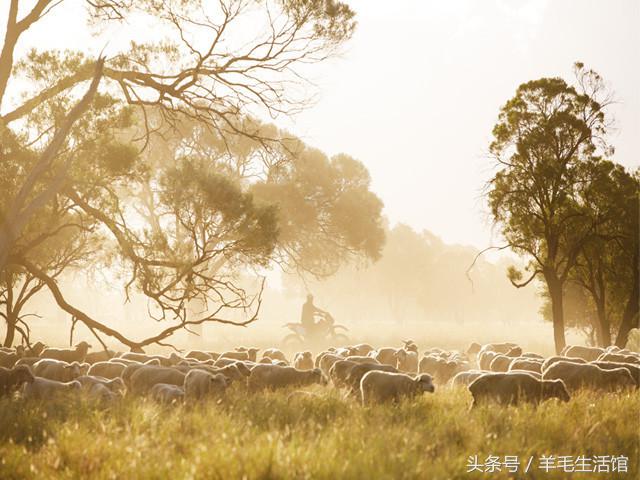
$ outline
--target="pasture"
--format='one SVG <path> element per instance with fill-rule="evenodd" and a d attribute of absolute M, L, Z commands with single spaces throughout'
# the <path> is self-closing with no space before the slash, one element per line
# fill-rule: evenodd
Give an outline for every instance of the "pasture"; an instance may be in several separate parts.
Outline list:
<path fill-rule="evenodd" d="M 238 384 L 220 401 L 212 399 L 195 406 L 184 405 L 162 406 L 147 399 L 128 396 L 114 404 L 102 405 L 82 396 L 68 396 L 44 403 L 5 398 L 0 401 L 0 479 L 44 478 L 152 478 L 201 479 L 334 478 L 357 479 L 426 478 L 430 479 L 501 478 L 579 479 L 584 478 L 638 478 L 640 454 L 640 396 L 637 390 L 614 394 L 579 392 L 567 403 L 548 401 L 536 407 L 528 404 L 510 408 L 487 404 L 469 412 L 471 396 L 465 388 L 437 387 L 436 392 L 394 405 L 361 406 L 356 398 L 346 398 L 342 392 L 331 387 L 317 385 L 303 389 L 312 395 L 291 394 L 300 390 L 289 389 L 250 395 Z M 543 455 L 625 455 L 628 459 L 628 473 L 567 473 L 556 470 L 546 472 L 538 468 L 538 458 Z M 482 460 L 489 456 L 518 456 L 522 464 L 517 475 L 504 469 L 491 473 L 467 473 L 470 455 Z M 526 475 L 521 471 L 530 457 L 536 458 Z"/>

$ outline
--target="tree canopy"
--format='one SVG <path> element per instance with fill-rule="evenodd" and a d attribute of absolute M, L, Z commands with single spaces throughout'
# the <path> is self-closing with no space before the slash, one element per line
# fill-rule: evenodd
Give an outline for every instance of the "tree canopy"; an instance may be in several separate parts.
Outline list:
<path fill-rule="evenodd" d="M 603 159 L 614 152 L 605 139 L 611 121 L 606 112 L 612 99 L 601 77 L 580 63 L 575 63 L 576 85 L 570 85 L 561 78 L 544 78 L 527 82 L 519 86 L 514 97 L 502 107 L 490 147 L 498 169 L 488 186 L 488 198 L 492 216 L 510 248 L 528 259 L 526 279 L 522 271 L 512 267 L 507 274 L 515 287 L 524 287 L 540 276 L 544 281 L 554 328 L 555 347 L 559 353 L 565 345 L 565 327 L 563 297 L 568 280 L 577 281 L 590 288 L 594 300 L 600 294 L 595 284 L 600 253 L 604 242 L 630 237 L 633 222 L 628 223 L 632 199 L 637 197 L 632 178 L 623 168 Z M 608 326 L 598 325 L 604 343 L 610 342 Z M 632 249 L 628 249 L 622 256 L 629 259 Z M 607 319 L 600 314 L 600 324 Z M 623 275 L 613 274 L 622 280 Z"/>

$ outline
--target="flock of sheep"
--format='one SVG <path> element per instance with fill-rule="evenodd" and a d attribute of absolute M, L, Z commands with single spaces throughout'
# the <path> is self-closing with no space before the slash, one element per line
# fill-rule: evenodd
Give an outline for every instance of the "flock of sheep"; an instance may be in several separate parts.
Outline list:
<path fill-rule="evenodd" d="M 47 400 L 60 393 L 76 394 L 82 392 L 101 401 L 113 401 L 124 395 L 146 396 L 164 404 L 196 401 L 209 397 L 221 398 L 232 385 L 239 385 L 252 393 L 273 389 L 329 383 L 360 399 L 363 405 L 381 402 L 392 402 L 449 386 L 467 386 L 473 397 L 472 406 L 489 401 L 507 404 L 522 402 L 539 402 L 551 398 L 569 401 L 572 392 L 583 388 L 607 391 L 620 391 L 640 387 L 640 353 L 613 347 L 603 348 L 568 346 L 560 356 L 547 357 L 524 351 L 514 343 L 472 344 L 465 353 L 432 348 L 424 351 L 421 357 L 415 342 L 405 340 L 403 347 L 376 348 L 366 343 L 323 351 L 314 357 L 311 352 L 299 352 L 290 361 L 281 350 L 271 348 L 263 351 L 258 360 L 259 349 L 242 347 L 221 353 L 192 350 L 183 356 L 172 352 L 169 356 L 129 352 L 119 353 L 107 350 L 89 353 L 90 345 L 82 341 L 73 349 L 48 348 L 40 342 L 30 347 L 0 348 L 0 396 L 19 394 L 22 398 Z"/>

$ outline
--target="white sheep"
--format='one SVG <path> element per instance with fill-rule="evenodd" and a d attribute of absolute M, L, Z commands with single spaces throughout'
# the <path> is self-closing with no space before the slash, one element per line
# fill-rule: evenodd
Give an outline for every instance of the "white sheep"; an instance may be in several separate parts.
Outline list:
<path fill-rule="evenodd" d="M 345 381 L 350 371 L 354 366 L 359 364 L 347 359 L 343 359 L 345 360 L 340 360 L 334 363 L 330 369 L 328 377 L 336 388 L 340 388 L 344 386 Z"/>
<path fill-rule="evenodd" d="M 272 365 L 265 365 L 259 364 L 252 370 L 248 380 L 248 388 L 253 391 L 266 388 L 275 389 L 291 386 L 303 386 L 318 383 L 325 383 L 326 381 L 322 373 L 319 369 L 307 370 L 298 370 L 292 367 Z"/>
<path fill-rule="evenodd" d="M 286 357 L 282 351 L 276 348 L 270 348 L 265 350 L 264 351 L 262 356 L 263 360 L 264 358 L 268 358 L 272 360 L 278 360 L 289 363 Z"/>
<path fill-rule="evenodd" d="M 342 356 L 330 353 L 325 353 L 320 360 L 319 365 L 320 370 L 322 371 L 324 375 L 328 377 L 330 368 L 332 367 L 334 363 L 340 360 L 345 360 Z"/>
<path fill-rule="evenodd" d="M 81 375 L 81 368 L 79 362 L 68 363 L 63 361 L 52 359 L 42 359 L 34 364 L 32 368 L 35 376 L 63 382 L 69 382 Z"/>
<path fill-rule="evenodd" d="M 69 382 L 62 382 L 40 377 L 35 377 L 33 382 L 25 384 L 22 395 L 26 399 L 47 399 L 57 394 L 75 391 L 80 391 L 81 385 L 78 381 L 74 380 Z"/>
<path fill-rule="evenodd" d="M 360 386 L 361 400 L 363 405 L 368 405 L 377 402 L 385 402 L 389 401 L 396 402 L 405 397 L 412 397 L 420 394 L 424 392 L 434 392 L 435 388 L 433 384 L 431 376 L 427 374 L 422 374 L 418 375 L 414 378 L 408 375 L 400 373 L 385 372 L 375 370 L 366 373 L 362 378 Z"/>
<path fill-rule="evenodd" d="M 134 394 L 146 394 L 156 383 L 165 383 L 177 385 L 182 385 L 186 374 L 175 368 L 151 366 L 143 365 L 132 374 L 129 381 L 129 390 Z"/>
<path fill-rule="evenodd" d="M 615 368 L 610 370 L 606 370 L 594 364 L 582 364 L 567 362 L 557 362 L 543 372 L 543 379 L 558 379 L 563 380 L 569 390 L 573 391 L 582 388 L 587 388 L 606 391 L 613 391 L 637 386 L 635 381 L 628 370 L 624 368 Z"/>
<path fill-rule="evenodd" d="M 584 359 L 588 362 L 597 360 L 599 356 L 606 352 L 603 348 L 595 347 L 591 347 L 576 345 L 567 346 L 562 350 L 561 355 L 569 357 L 575 357 Z"/>
<path fill-rule="evenodd" d="M 23 365 L 14 367 L 11 370 L 0 366 L 0 397 L 13 393 L 14 390 L 20 388 L 25 383 L 33 382 L 34 377 L 28 366 Z"/>
<path fill-rule="evenodd" d="M 508 372 L 510 373 L 485 373 L 471 383 L 468 388 L 473 397 L 472 408 L 486 401 L 495 401 L 503 405 L 516 404 L 523 401 L 537 403 L 550 398 L 557 398 L 563 401 L 569 401 L 570 397 L 564 384 L 561 380 L 540 380 L 530 373 Z"/>
<path fill-rule="evenodd" d="M 60 360 L 68 363 L 77 362 L 81 363 L 85 361 L 85 358 L 91 345 L 84 341 L 80 341 L 74 349 L 45 348 L 40 355 L 41 358 L 44 358 Z"/>
<path fill-rule="evenodd" d="M 312 354 L 310 351 L 306 351 L 302 352 L 298 352 L 294 357 L 294 367 L 299 370 L 312 370 L 314 367 L 314 362 Z"/>
<path fill-rule="evenodd" d="M 112 362 L 104 361 L 106 362 L 99 362 L 92 364 L 87 373 L 87 374 L 111 379 L 115 378 L 119 378 L 126 367 L 125 365 L 120 363 Z"/>
<path fill-rule="evenodd" d="M 98 384 L 102 385 L 109 390 L 115 393 L 123 393 L 126 391 L 126 387 L 122 379 L 118 377 L 119 378 L 110 379 L 102 377 L 90 375 L 83 375 L 76 378 L 76 380 L 80 382 L 84 390 L 91 390 L 93 386 Z"/>
<path fill-rule="evenodd" d="M 397 365 L 397 369 L 402 372 L 410 373 L 414 374 L 418 372 L 418 355 L 417 351 L 409 350 L 403 348 L 396 352 Z"/>
<path fill-rule="evenodd" d="M 184 400 L 185 393 L 183 387 L 170 384 L 159 383 L 159 384 L 154 385 L 150 391 L 151 398 L 159 403 L 168 404 L 179 403 Z"/>
<path fill-rule="evenodd" d="M 218 397 L 223 395 L 231 382 L 223 374 L 212 374 L 206 371 L 198 369 L 195 369 L 188 372 L 184 379 L 183 385 L 185 396 L 185 400 L 189 401 L 200 400 L 210 396 L 214 396 Z"/>

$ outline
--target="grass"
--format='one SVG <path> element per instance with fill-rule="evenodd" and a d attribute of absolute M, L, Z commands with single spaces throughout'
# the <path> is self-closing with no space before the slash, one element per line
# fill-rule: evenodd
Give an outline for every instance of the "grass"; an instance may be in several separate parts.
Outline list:
<path fill-rule="evenodd" d="M 316 396 L 289 396 L 290 390 L 251 396 L 240 390 L 232 391 L 222 403 L 212 401 L 196 406 L 162 407 L 144 399 L 128 398 L 106 408 L 83 398 L 62 398 L 45 403 L 28 403 L 7 399 L 0 400 L 0 478 L 80 478 L 103 479 L 169 478 L 186 479 L 285 478 L 370 479 L 413 478 L 445 479 L 468 478 L 510 478 L 506 472 L 467 474 L 467 460 L 470 455 L 518 455 L 522 458 L 544 454 L 567 455 L 626 455 L 629 459 L 629 473 L 618 478 L 637 479 L 640 456 L 640 395 L 636 392 L 614 395 L 579 394 L 566 405 L 550 401 L 536 408 L 528 405 L 504 408 L 485 405 L 469 413 L 470 396 L 465 389 L 444 390 L 393 406 L 364 407 L 326 387 L 315 387 Z M 546 473 L 533 469 L 527 478 L 617 478 L 614 474 Z"/>

